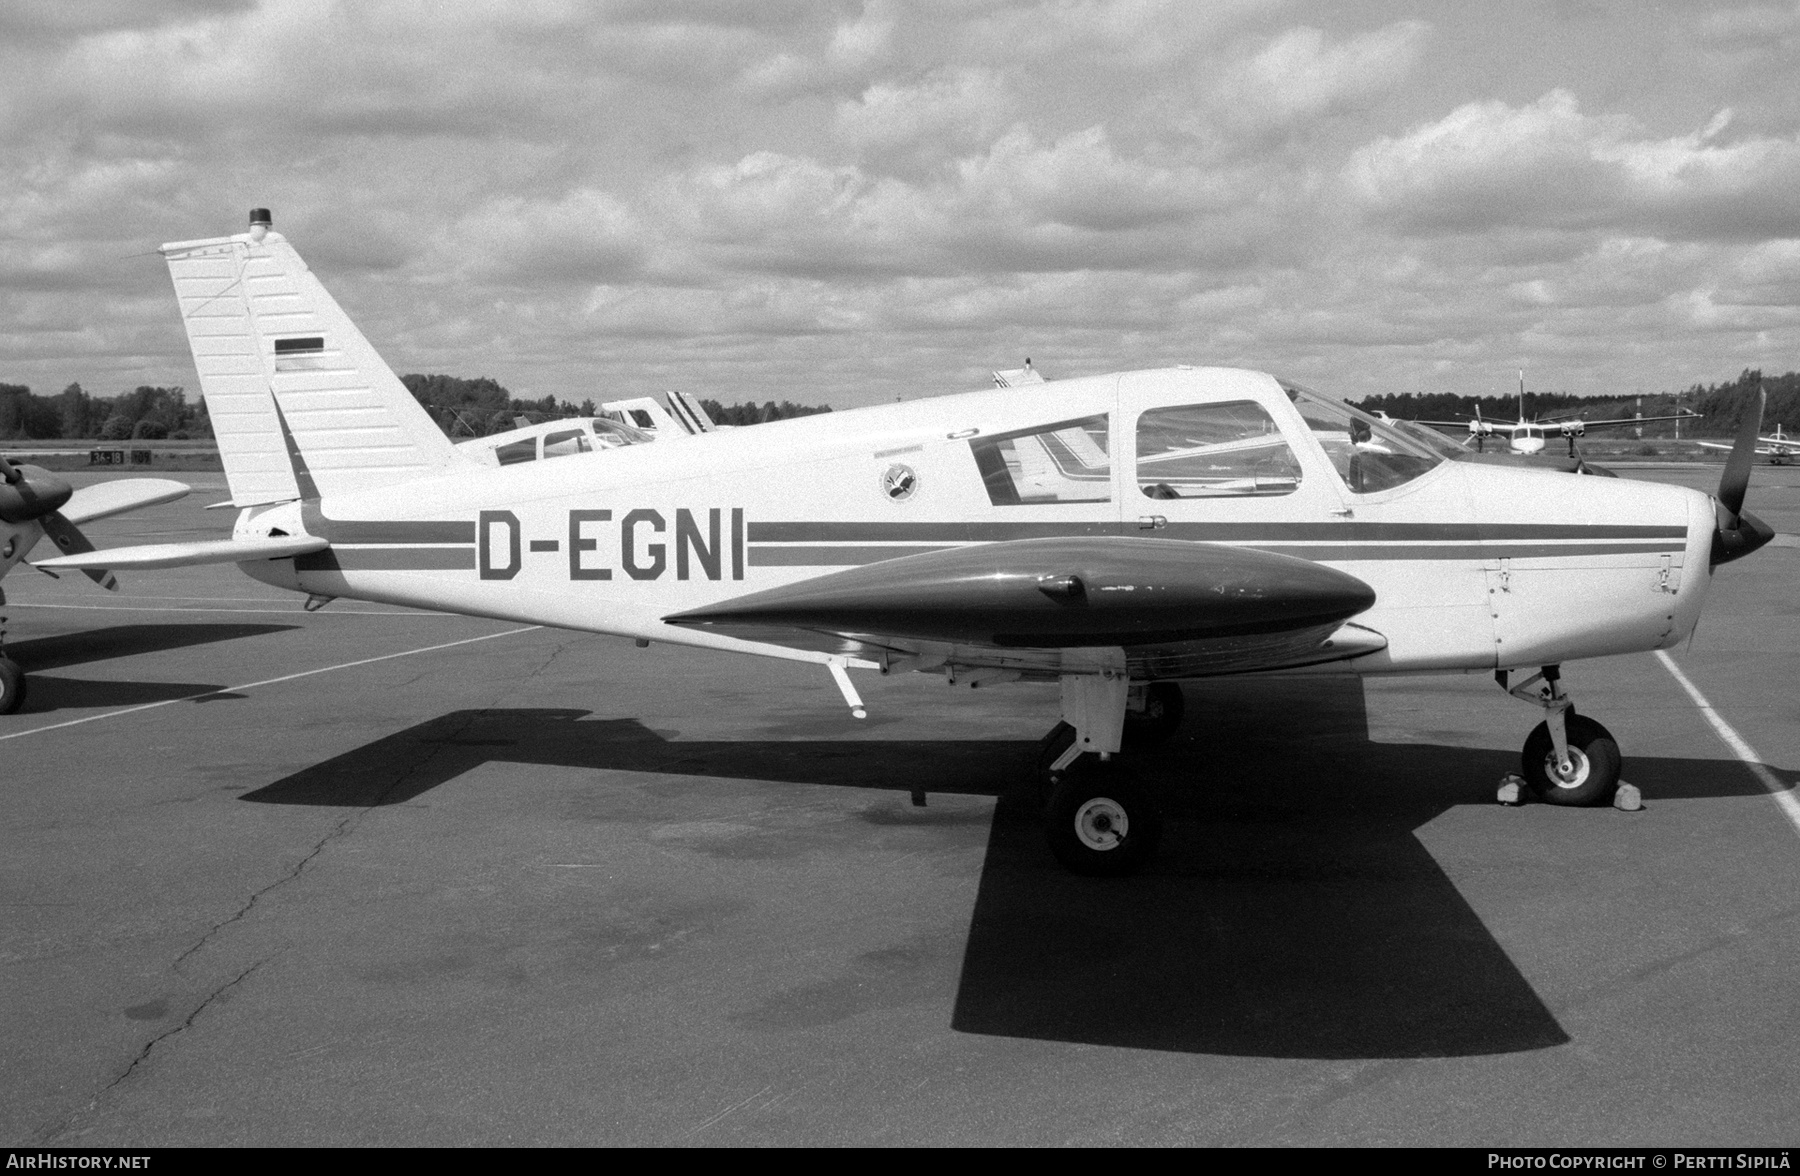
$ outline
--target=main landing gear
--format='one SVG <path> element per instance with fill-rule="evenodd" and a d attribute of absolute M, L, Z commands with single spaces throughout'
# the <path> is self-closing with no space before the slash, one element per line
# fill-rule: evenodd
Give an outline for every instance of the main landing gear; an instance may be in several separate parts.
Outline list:
<path fill-rule="evenodd" d="M 1052 853 L 1071 872 L 1092 876 L 1122 876 L 1138 870 L 1154 852 L 1162 831 L 1161 813 L 1118 754 L 1122 749 L 1150 747 L 1167 739 L 1179 725 L 1184 711 L 1181 689 L 1173 683 L 1131 685 L 1122 671 L 1062 676 L 1062 721 L 1040 741 L 1039 774 L 1049 794 L 1044 808 L 1046 836 Z"/>
<path fill-rule="evenodd" d="M 1546 803 L 1569 806 L 1601 805 L 1611 802 L 1619 784 L 1623 762 L 1615 739 L 1604 726 L 1575 712 L 1573 702 L 1560 685 L 1560 667 L 1552 665 L 1515 686 L 1508 686 L 1509 671 L 1496 671 L 1496 682 L 1511 695 L 1543 708 L 1546 718 L 1531 731 L 1521 753 L 1523 777 L 1535 796 Z"/>

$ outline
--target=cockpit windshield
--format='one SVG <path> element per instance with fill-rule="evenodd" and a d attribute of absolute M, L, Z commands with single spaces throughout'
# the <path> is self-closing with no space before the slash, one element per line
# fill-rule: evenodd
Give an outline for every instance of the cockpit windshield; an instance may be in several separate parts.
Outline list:
<path fill-rule="evenodd" d="M 1370 493 L 1391 489 L 1415 479 L 1447 460 L 1448 454 L 1373 415 L 1284 380 L 1282 386 L 1352 493 Z"/>

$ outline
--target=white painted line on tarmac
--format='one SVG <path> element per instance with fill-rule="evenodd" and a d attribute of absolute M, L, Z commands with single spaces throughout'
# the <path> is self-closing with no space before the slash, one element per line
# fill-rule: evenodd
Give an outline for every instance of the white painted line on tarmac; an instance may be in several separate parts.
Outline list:
<path fill-rule="evenodd" d="M 29 608 L 92 611 L 157 612 L 172 613 L 216 613 L 293 614 L 293 607 L 275 608 L 211 607 L 197 605 L 184 607 L 109 605 L 40 604 L 13 601 L 8 603 L 8 608 Z M 445 617 L 457 615 L 430 610 L 397 609 L 383 610 L 349 609 L 332 609 L 336 615 L 370 615 L 393 616 L 418 615 Z"/>
<path fill-rule="evenodd" d="M 1718 712 L 1696 686 L 1682 671 L 1666 651 L 1657 651 L 1655 655 L 1690 697 L 1721 739 L 1748 768 L 1769 792 L 1795 829 L 1800 833 L 1800 799 L 1796 799 L 1791 788 L 1767 766 L 1757 753 Z"/>
<path fill-rule="evenodd" d="M 124 716 L 179 703 L 267 686 L 334 671 L 358 667 L 423 653 L 438 651 L 538 630 L 545 626 L 534 625 L 511 630 L 308 670 L 269 679 L 121 709 L 2 735 L 0 741 L 61 729 L 110 718 Z"/>

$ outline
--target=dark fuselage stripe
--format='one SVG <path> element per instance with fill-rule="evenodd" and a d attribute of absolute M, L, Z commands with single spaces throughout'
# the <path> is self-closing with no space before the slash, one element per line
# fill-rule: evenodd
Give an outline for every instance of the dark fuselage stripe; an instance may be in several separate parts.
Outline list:
<path fill-rule="evenodd" d="M 1499 540 L 1610 539 L 1686 539 L 1685 527 L 1560 524 L 1385 523 L 1333 522 L 1301 523 L 1233 523 L 1169 521 L 1154 531 L 1153 537 L 1222 542 L 1491 542 Z M 950 542 L 984 542 L 1091 535 L 1150 535 L 1135 520 L 1118 522 L 769 522 L 750 522 L 747 537 L 751 543 Z M 1146 502 L 1143 514 L 1152 516 L 1160 503 Z"/>
<path fill-rule="evenodd" d="M 824 546 L 809 545 L 805 546 L 751 546 L 748 553 L 748 564 L 752 567 L 787 566 L 836 566 L 873 563 L 905 556 L 945 550 L 946 546 Z"/>
<path fill-rule="evenodd" d="M 476 543 L 476 520 L 429 520 L 345 521 L 328 519 L 311 503 L 303 507 L 302 517 L 309 533 L 339 544 L 368 544 L 375 545 Z"/>
<path fill-rule="evenodd" d="M 1572 543 L 1400 544 L 1383 545 L 1359 543 L 1286 545 L 1266 543 L 1243 543 L 1234 545 L 1317 561 L 1334 562 L 1373 561 L 1480 561 L 1492 559 L 1552 559 L 1654 554 L 1680 555 L 1683 546 L 1667 543 L 1576 544 Z M 749 554 L 749 566 L 853 566 L 945 549 L 940 547 L 798 545 L 790 546 L 751 546 Z"/>
<path fill-rule="evenodd" d="M 476 549 L 471 546 L 432 548 L 334 548 L 295 557 L 296 571 L 376 571 L 471 570 L 476 568 Z"/>

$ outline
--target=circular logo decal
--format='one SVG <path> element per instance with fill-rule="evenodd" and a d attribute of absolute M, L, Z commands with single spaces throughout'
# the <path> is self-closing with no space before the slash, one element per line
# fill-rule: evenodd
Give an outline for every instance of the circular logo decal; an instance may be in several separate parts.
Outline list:
<path fill-rule="evenodd" d="M 915 473 L 908 465 L 896 464 L 889 467 L 882 476 L 882 488 L 887 497 L 894 501 L 904 501 L 913 496 L 917 487 L 917 478 Z"/>

